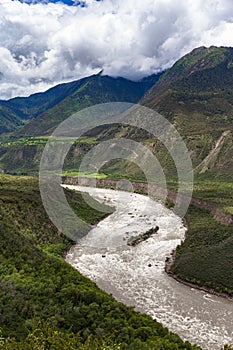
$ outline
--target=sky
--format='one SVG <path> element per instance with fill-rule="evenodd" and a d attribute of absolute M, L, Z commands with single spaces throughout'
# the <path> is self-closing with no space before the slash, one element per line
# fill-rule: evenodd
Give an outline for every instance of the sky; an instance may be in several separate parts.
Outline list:
<path fill-rule="evenodd" d="M 44 91 L 51 87 L 60 83 L 76 80 L 97 73 L 103 69 L 105 75 L 120 76 L 134 80 L 138 80 L 144 77 L 168 68 L 179 58 L 198 46 L 233 46 L 233 0 L 90 0 L 82 1 L 72 0 L 54 1 L 44 0 L 0 0 L 0 99 L 7 99 L 17 96 L 26 96 L 39 91 Z"/>

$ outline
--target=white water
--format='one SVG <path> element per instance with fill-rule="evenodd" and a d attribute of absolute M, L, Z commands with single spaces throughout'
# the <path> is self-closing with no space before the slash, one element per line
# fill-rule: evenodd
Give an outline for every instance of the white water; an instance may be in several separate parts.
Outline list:
<path fill-rule="evenodd" d="M 223 344 L 233 342 L 233 302 L 186 286 L 179 283 L 166 275 L 164 271 L 165 259 L 184 237 L 185 229 L 180 218 L 159 203 L 145 196 L 126 192 L 75 186 L 67 186 L 67 187 L 87 192 L 96 199 L 115 207 L 116 211 L 103 220 L 73 247 L 67 255 L 66 260 L 83 274 L 95 282 L 101 288 L 110 293 L 118 300 L 128 305 L 134 305 L 136 310 L 147 313 L 172 331 L 177 333 L 184 339 L 198 344 L 207 350 L 220 350 Z M 127 246 L 127 238 L 141 233 L 157 225 L 159 226 L 159 231 L 149 239 L 134 247 Z"/>

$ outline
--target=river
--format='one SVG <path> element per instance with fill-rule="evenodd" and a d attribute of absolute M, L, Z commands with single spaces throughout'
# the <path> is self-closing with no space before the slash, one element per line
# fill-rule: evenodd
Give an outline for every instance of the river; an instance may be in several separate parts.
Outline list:
<path fill-rule="evenodd" d="M 167 275 L 164 270 L 165 260 L 184 238 L 186 229 L 181 219 L 160 203 L 140 194 L 106 189 L 98 189 L 86 187 L 63 185 L 69 188 L 87 192 L 97 200 L 115 207 L 115 211 L 103 220 L 75 245 L 71 248 L 66 257 L 67 262 L 93 281 L 102 289 L 111 294 L 118 300 L 128 305 L 135 306 L 136 310 L 147 313 L 172 331 L 178 334 L 184 339 L 197 344 L 206 350 L 220 350 L 223 344 L 233 342 L 233 302 L 229 300 L 186 286 L 176 281 Z M 131 235 L 136 236 L 157 225 L 160 230 L 147 240 L 134 247 L 129 247 L 126 242 Z"/>

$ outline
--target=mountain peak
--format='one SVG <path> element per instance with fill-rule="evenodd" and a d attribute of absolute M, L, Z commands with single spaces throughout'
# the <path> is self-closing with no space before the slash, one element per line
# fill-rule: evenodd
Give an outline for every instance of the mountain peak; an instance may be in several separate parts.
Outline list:
<path fill-rule="evenodd" d="M 175 63 L 172 68 L 167 71 L 164 75 L 162 79 L 163 80 L 178 78 L 182 78 L 195 72 L 201 70 L 214 68 L 223 63 L 225 63 L 228 68 L 231 67 L 231 63 L 233 66 L 233 48 L 221 47 L 211 46 L 208 48 L 204 46 L 193 49 L 190 53 L 189 53 L 184 56 Z"/>
<path fill-rule="evenodd" d="M 229 47 L 220 47 L 212 46 L 208 47 L 202 46 L 192 50 L 192 51 L 181 58 L 169 69 L 164 73 L 157 84 L 147 93 L 146 100 L 153 95 L 178 85 L 189 84 L 192 90 L 195 85 L 195 89 L 211 89 L 213 84 L 225 88 L 226 79 L 229 86 L 229 80 L 233 73 L 233 48 Z M 187 80 L 192 77 L 192 82 Z"/>

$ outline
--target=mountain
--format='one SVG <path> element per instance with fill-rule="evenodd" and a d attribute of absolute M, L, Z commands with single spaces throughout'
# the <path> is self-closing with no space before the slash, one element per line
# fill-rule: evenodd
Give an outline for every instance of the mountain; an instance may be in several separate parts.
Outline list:
<path fill-rule="evenodd" d="M 134 82 L 121 78 L 113 78 L 99 74 L 70 83 L 60 85 L 51 89 L 44 93 L 36 94 L 26 98 L 18 98 L 1 102 L 4 107 L 3 112 L 7 107 L 9 112 L 4 114 L 18 131 L 14 133 L 15 137 L 28 138 L 50 134 L 59 123 L 76 111 L 94 104 L 112 101 L 138 102 L 159 112 L 172 122 L 181 134 L 189 149 L 196 174 L 231 178 L 233 170 L 233 48 L 217 47 L 201 47 L 194 50 L 180 59 L 168 70 L 164 73 L 146 78 L 139 82 Z M 45 141 L 27 141 L 19 144 L 6 144 L 0 147 L 0 168 L 8 172 L 26 173 L 35 171 L 38 167 L 41 152 Z M 148 143 L 148 134 L 133 130 L 119 130 L 111 127 L 111 130 L 97 130 L 92 136 L 104 139 L 114 136 L 129 137 Z M 174 173 L 174 165 L 160 145 L 152 140 L 150 146 L 158 156 L 165 173 Z M 109 173 L 116 173 L 117 165 L 111 163 Z M 135 169 L 128 165 L 125 169 L 134 174 Z M 73 156 L 84 152 L 80 148 L 73 152 Z M 123 163 L 120 168 L 124 167 Z"/>
<path fill-rule="evenodd" d="M 0 101 L 0 133 L 14 132 L 25 126 L 20 133 L 22 135 L 41 135 L 50 133 L 54 126 L 66 117 L 71 113 L 76 112 L 84 107 L 99 103 L 115 101 L 130 102 L 136 103 L 145 93 L 158 79 L 160 75 L 153 75 L 138 82 L 134 82 L 123 78 L 112 78 L 101 74 L 97 74 L 77 81 L 58 85 L 42 93 L 37 93 L 27 97 L 19 97 L 6 101 Z M 30 123 L 27 125 L 30 120 L 34 120 Z"/>
<path fill-rule="evenodd" d="M 166 117 L 174 124 L 185 140 L 191 154 L 196 171 L 203 173 L 209 170 L 220 175 L 224 172 L 231 175 L 233 171 L 233 141 L 232 137 L 233 129 L 233 48 L 217 47 L 213 46 L 209 48 L 201 47 L 194 50 L 179 60 L 168 70 L 163 74 L 159 80 L 145 95 L 141 103 L 157 111 Z"/>
<path fill-rule="evenodd" d="M 23 125 L 23 121 L 22 121 L 20 116 L 13 110 L 11 109 L 5 101 L 0 101 L 0 134 L 2 134 L 12 132 L 18 130 L 16 129 Z"/>
<path fill-rule="evenodd" d="M 163 74 L 159 80 L 145 95 L 141 103 L 156 110 L 173 123 L 180 133 L 188 148 L 192 159 L 195 176 L 193 196 L 196 204 L 201 204 L 201 209 L 191 205 L 185 217 L 188 227 L 185 241 L 177 248 L 172 269 L 173 276 L 178 277 L 182 280 L 200 287 L 211 288 L 218 292 L 222 292 L 233 296 L 233 277 L 230 263 L 232 259 L 233 235 L 232 225 L 226 222 L 222 224 L 216 221 L 217 211 L 222 219 L 226 213 L 230 214 L 232 221 L 233 208 L 232 204 L 233 192 L 232 182 L 233 166 L 233 48 L 219 47 L 209 47 L 199 47 L 179 60 L 168 70 Z M 153 151 L 157 154 L 162 151 L 160 145 L 154 147 Z M 164 164 L 165 169 L 170 167 L 171 163 L 169 159 Z"/>
<path fill-rule="evenodd" d="M 213 47 L 207 48 L 201 47 L 194 50 L 176 62 L 173 67 L 166 71 L 160 79 L 145 96 L 143 100 L 144 104 L 165 114 L 182 132 L 196 134 L 202 126 L 206 131 L 214 129 L 221 131 L 228 127 L 232 129 L 233 121 L 233 48 Z"/>
<path fill-rule="evenodd" d="M 58 103 L 78 88 L 82 84 L 82 80 L 56 86 L 43 93 L 37 93 L 32 95 L 28 97 L 19 97 L 11 99 L 7 101 L 0 101 L 0 133 L 4 133 L 14 131 L 23 126 L 27 121 L 36 117 L 47 109 L 52 107 Z"/>
<path fill-rule="evenodd" d="M 43 113 L 29 123 L 20 131 L 20 135 L 28 136 L 43 135 L 50 135 L 57 125 L 74 113 L 82 109 L 96 104 L 110 102 L 128 102 L 137 103 L 145 93 L 155 82 L 158 78 L 157 74 L 148 79 L 144 79 L 139 82 L 135 82 L 122 78 L 114 78 L 107 76 L 103 76 L 98 74 L 82 80 L 78 88 L 53 107 L 48 109 Z"/>

